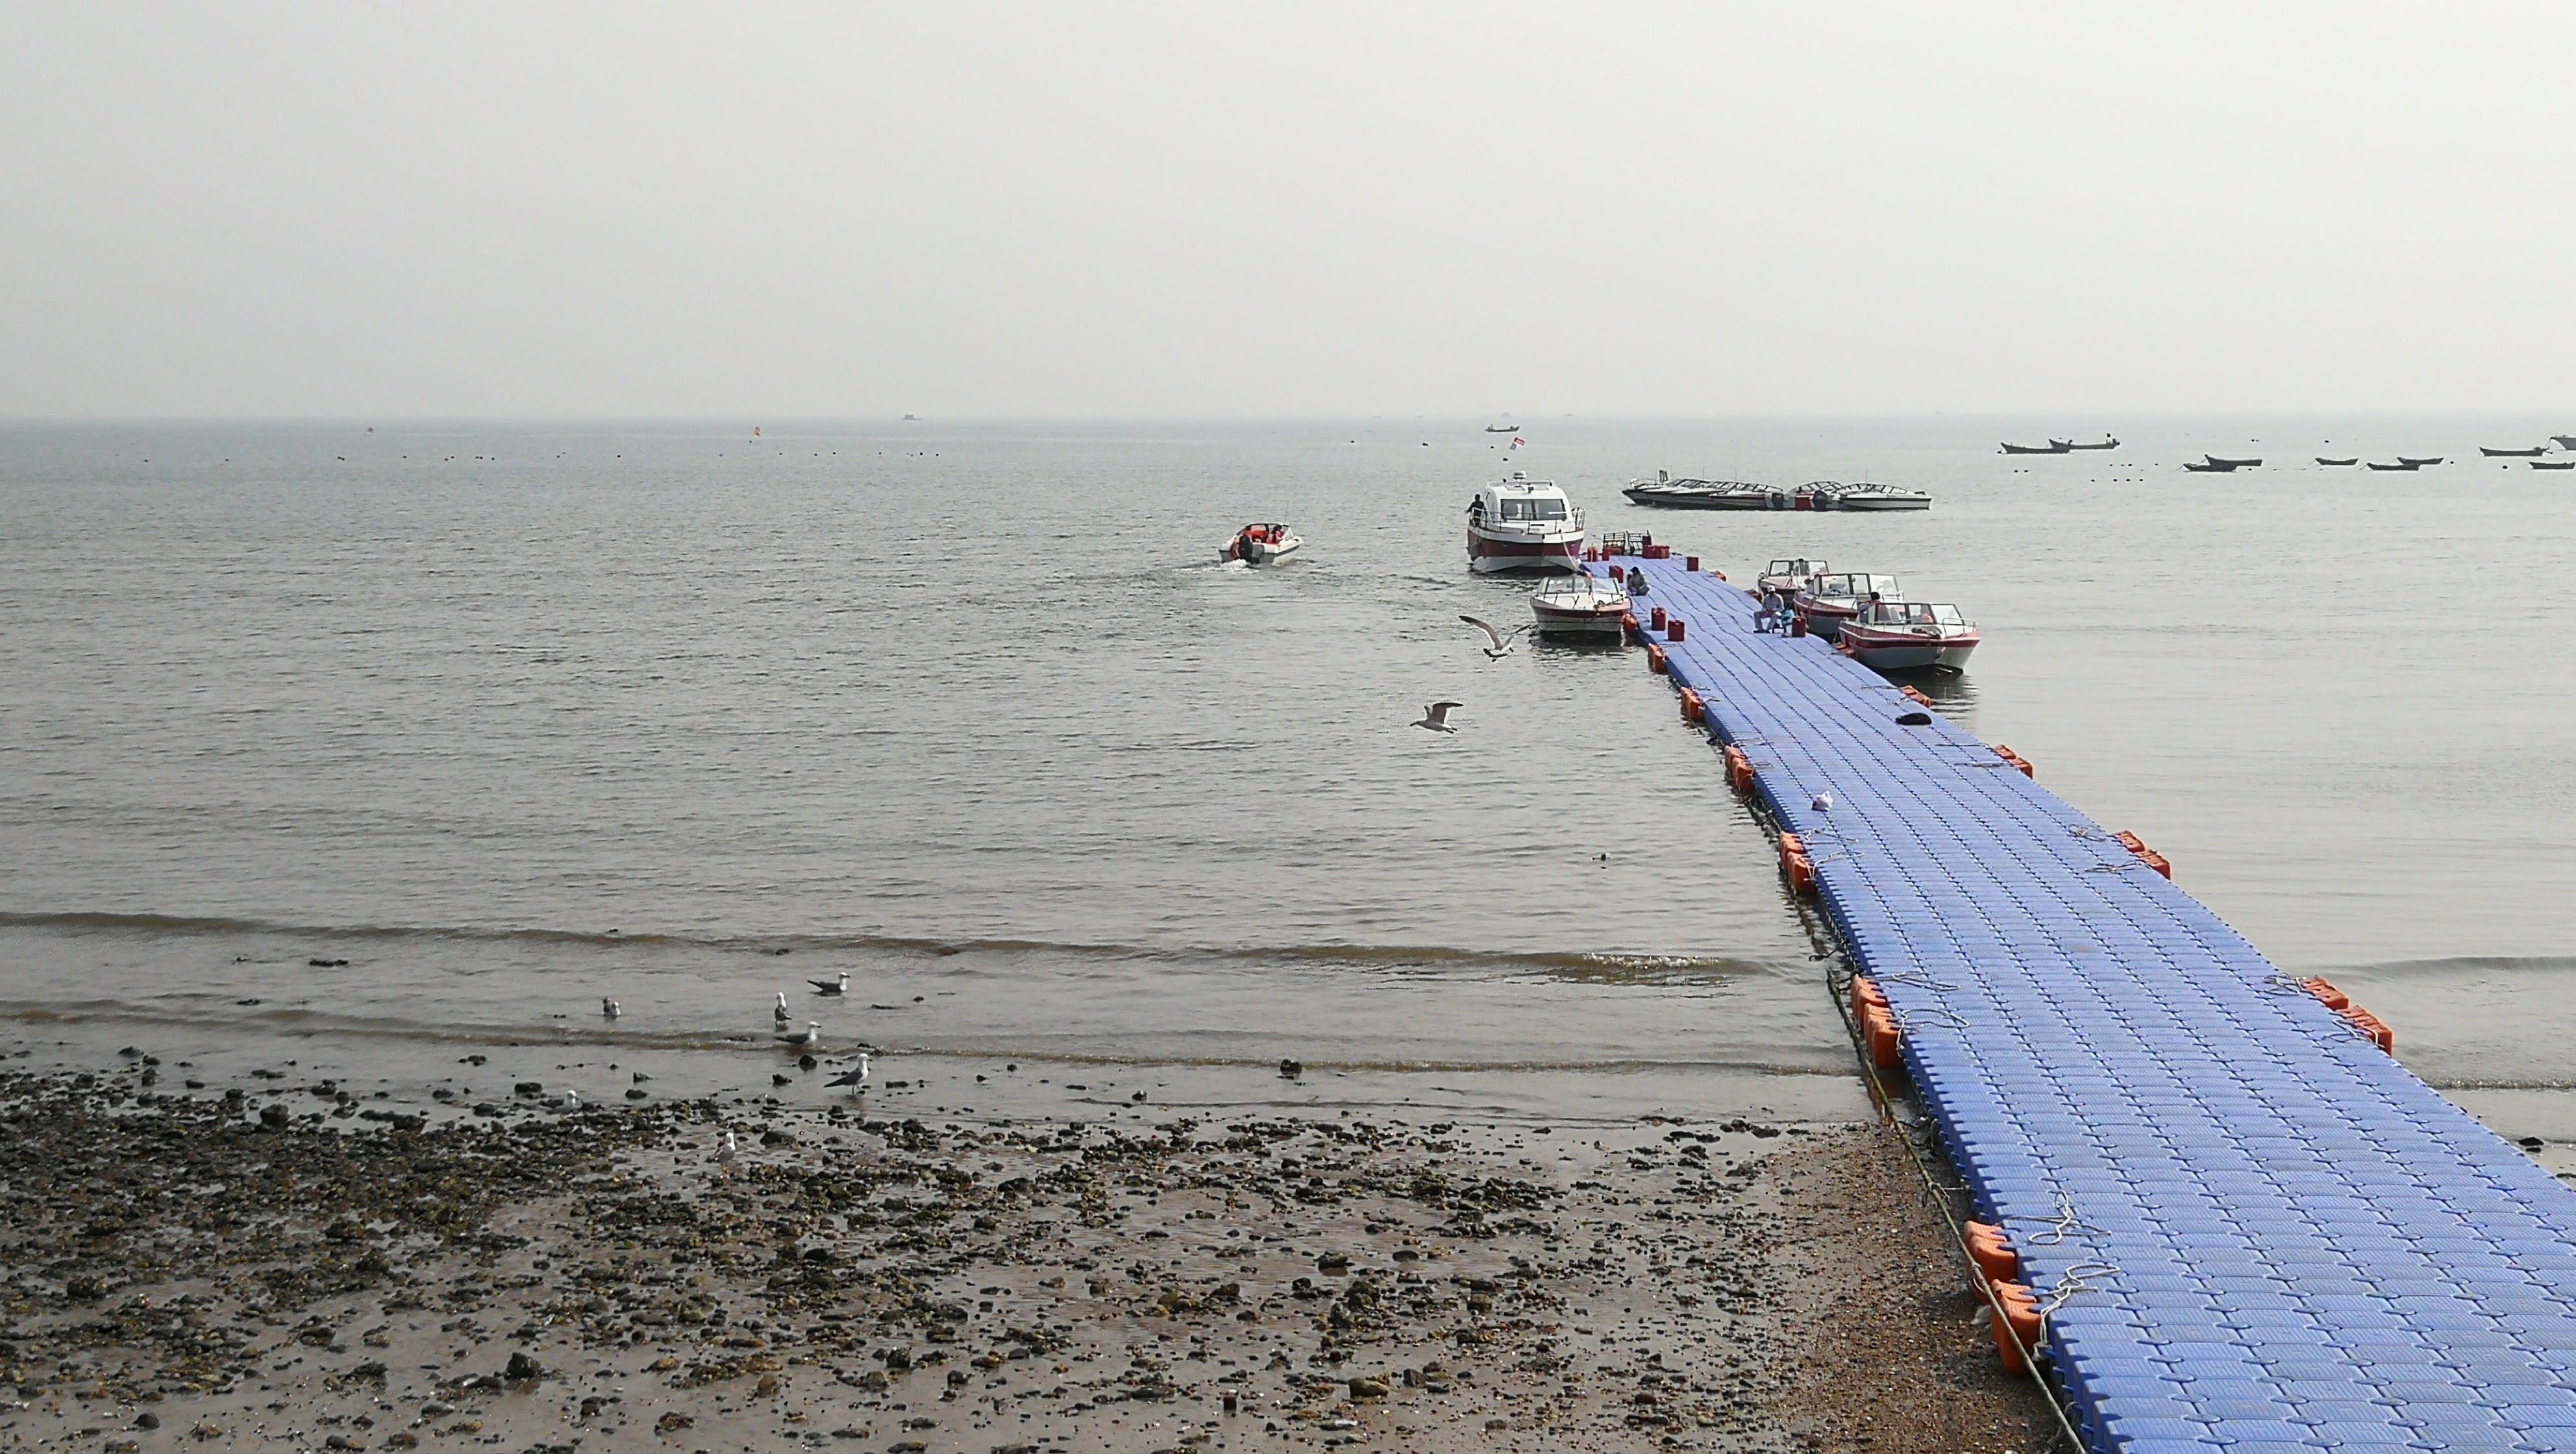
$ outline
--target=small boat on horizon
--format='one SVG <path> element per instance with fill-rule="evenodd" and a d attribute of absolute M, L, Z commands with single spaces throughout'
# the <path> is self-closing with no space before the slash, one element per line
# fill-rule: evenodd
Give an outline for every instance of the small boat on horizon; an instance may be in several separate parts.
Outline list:
<path fill-rule="evenodd" d="M 2576 460 L 2559 461 L 2535 460 L 2530 461 L 2531 468 L 2546 470 L 2576 470 Z"/>
<path fill-rule="evenodd" d="M 2551 437 L 2560 448 L 2576 452 L 2576 435 L 2563 435 Z"/>
<path fill-rule="evenodd" d="M 1302 548 L 1302 540 L 1283 523 L 1255 523 L 1245 525 L 1219 549 L 1220 561 L 1241 561 L 1253 565 L 1275 562 Z"/>
<path fill-rule="evenodd" d="M 1611 580 L 1594 577 L 1587 568 L 1572 575 L 1554 577 L 1541 586 L 1531 600 L 1536 632 L 1547 635 L 1584 635 L 1618 637 L 1631 600 L 1618 583 L 1616 563 L 1610 566 Z"/>
<path fill-rule="evenodd" d="M 2072 452 L 2073 446 L 2052 440 L 2048 445 L 2042 446 L 2017 445 L 2007 442 L 2001 444 L 2001 452 L 2007 455 L 2036 455 L 2063 454 Z"/>
<path fill-rule="evenodd" d="M 1667 508 L 1751 510 L 1769 509 L 1769 488 L 1744 482 L 1689 479 L 1673 480 L 1667 471 L 1658 470 L 1655 481 L 1634 480 L 1621 492 L 1635 504 Z"/>
<path fill-rule="evenodd" d="M 2330 466 L 2351 466 L 2358 463 L 2358 457 L 2338 459 L 2323 457 L 2316 457 L 2316 464 Z"/>
<path fill-rule="evenodd" d="M 2547 452 L 2545 445 L 2525 448 L 2500 448 L 2480 446 L 2481 456 L 2492 458 L 2528 458 L 2537 457 Z"/>
<path fill-rule="evenodd" d="M 1484 427 L 1484 432 L 1491 434 L 1511 434 L 1519 432 L 1519 427 L 1515 425 L 1490 425 Z"/>
<path fill-rule="evenodd" d="M 1967 620 L 1957 606 L 1945 603 L 1919 603 L 1882 599 L 1839 628 L 1836 640 L 1848 654 L 1866 666 L 1883 671 L 1934 669 L 1961 671 L 1981 639 L 1973 622 Z"/>
<path fill-rule="evenodd" d="M 1580 571 L 1585 529 L 1584 513 L 1570 502 L 1562 489 L 1550 481 L 1533 481 L 1517 470 L 1507 479 L 1487 484 L 1473 496 L 1467 509 L 1466 550 L 1471 571 L 1482 574 L 1519 570 Z"/>
<path fill-rule="evenodd" d="M 2121 443 L 2117 438 L 2106 434 L 2104 441 L 2089 443 L 2079 443 L 2051 438 L 2050 443 L 2054 452 L 2102 451 L 2117 449 Z"/>
<path fill-rule="evenodd" d="M 2228 469 L 2261 467 L 2263 462 L 2262 458 L 2228 458 L 2205 454 L 2204 459 L 2214 466 Z"/>
<path fill-rule="evenodd" d="M 2374 471 L 2414 471 L 2420 468 L 2420 462 L 2408 461 L 2402 459 L 2394 463 L 2384 463 L 2373 461 L 2368 464 L 2367 468 Z"/>
<path fill-rule="evenodd" d="M 2202 462 L 2184 461 L 2182 466 L 2187 472 L 2232 472 L 2238 467 L 2235 463 L 2212 460 Z"/>
<path fill-rule="evenodd" d="M 2412 467 L 2420 467 L 2430 465 L 2439 465 L 2444 463 L 2444 457 L 2424 457 L 2420 458 L 2399 456 L 2398 461 L 2402 464 Z"/>

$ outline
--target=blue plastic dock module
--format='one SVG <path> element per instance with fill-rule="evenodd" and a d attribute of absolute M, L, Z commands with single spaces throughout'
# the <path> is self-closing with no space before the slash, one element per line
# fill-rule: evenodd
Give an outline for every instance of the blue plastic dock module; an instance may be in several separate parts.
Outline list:
<path fill-rule="evenodd" d="M 1810 852 L 1819 902 L 1859 970 L 1875 978 L 1899 1023 L 1904 1064 L 1984 1220 L 2003 1225 L 2048 1313 L 2045 1346 L 2095 1454 L 2288 1454 L 2292 1451 L 2576 1450 L 2576 1194 L 2432 1090 L 2098 826 L 1946 720 L 1900 725 L 1918 705 L 1820 640 L 1754 632 L 1751 597 L 1679 562 L 1618 560 L 1649 578 L 1638 616 L 1659 605 L 1688 623 L 1681 642 L 1649 629 L 1675 682 L 1700 696 L 1707 726 L 1750 757 L 1763 804 Z"/>

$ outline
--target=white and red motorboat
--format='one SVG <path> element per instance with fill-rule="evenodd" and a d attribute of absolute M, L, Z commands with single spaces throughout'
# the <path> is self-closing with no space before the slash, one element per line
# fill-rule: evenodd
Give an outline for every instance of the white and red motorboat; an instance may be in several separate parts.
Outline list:
<path fill-rule="evenodd" d="M 1551 482 L 1531 480 L 1517 471 L 1509 479 L 1482 486 L 1467 507 L 1466 549 L 1471 570 L 1481 574 L 1521 570 L 1579 571 L 1585 534 L 1584 513 L 1569 502 L 1563 490 Z"/>
<path fill-rule="evenodd" d="M 1973 622 L 1968 621 L 1955 605 L 1943 603 L 1917 603 L 1884 599 L 1839 627 L 1838 642 L 1845 651 L 1864 665 L 1886 671 L 1932 668 L 1960 670 L 1981 639 Z"/>
<path fill-rule="evenodd" d="M 1883 600 L 1903 600 L 1902 591 L 1895 576 L 1858 573 L 1818 574 L 1793 597 L 1792 608 L 1805 621 L 1807 633 L 1835 641 L 1842 626 L 1860 614 L 1876 598 Z"/>
<path fill-rule="evenodd" d="M 1630 599 L 1618 582 L 1614 566 L 1609 581 L 1591 575 L 1588 570 L 1543 584 L 1531 600 L 1537 633 L 1549 635 L 1604 635 L 1616 637 L 1630 608 Z"/>
<path fill-rule="evenodd" d="M 1255 523 L 1245 525 L 1218 550 L 1221 561 L 1239 561 L 1255 565 L 1277 561 L 1302 548 L 1302 539 L 1282 523 Z"/>

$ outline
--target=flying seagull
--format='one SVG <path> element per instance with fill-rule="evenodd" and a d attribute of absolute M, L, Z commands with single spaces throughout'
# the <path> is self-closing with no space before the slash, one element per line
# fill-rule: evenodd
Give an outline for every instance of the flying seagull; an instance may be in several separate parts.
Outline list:
<path fill-rule="evenodd" d="M 1437 732 L 1454 733 L 1458 730 L 1447 723 L 1447 712 L 1464 704 L 1453 701 L 1443 701 L 1430 704 L 1425 708 L 1425 716 L 1412 725 Z"/>
<path fill-rule="evenodd" d="M 839 996 L 845 994 L 851 976 L 846 972 L 840 972 L 835 980 L 808 980 L 818 994 L 830 996 Z"/>
<path fill-rule="evenodd" d="M 804 1030 L 795 1032 L 779 1031 L 772 1038 L 783 1045 L 799 1048 L 810 1048 L 820 1044 L 820 1022 L 808 1021 Z"/>
<path fill-rule="evenodd" d="M 871 1055 L 863 1050 L 859 1055 L 857 1067 L 826 1083 L 829 1088 L 848 1088 L 863 1095 L 871 1075 Z"/>
<path fill-rule="evenodd" d="M 1478 629 L 1487 637 L 1490 644 L 1484 649 L 1488 659 L 1499 659 L 1512 653 L 1516 639 L 1534 623 L 1526 623 L 1507 633 L 1501 631 L 1492 624 L 1478 617 L 1462 614 L 1459 619 Z"/>
<path fill-rule="evenodd" d="M 776 992 L 773 1010 L 773 1020 L 775 1024 L 785 1025 L 791 1022 L 791 1016 L 784 992 Z"/>

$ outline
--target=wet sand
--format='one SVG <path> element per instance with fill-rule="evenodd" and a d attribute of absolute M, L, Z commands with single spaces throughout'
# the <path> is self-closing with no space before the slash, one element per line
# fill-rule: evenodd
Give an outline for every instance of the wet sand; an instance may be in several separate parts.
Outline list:
<path fill-rule="evenodd" d="M 754 1450 L 790 1444 L 901 1454 L 1269 1448 L 2028 1451 L 2045 1446 L 2046 1409 L 2026 1383 L 2005 1379 L 1895 1132 L 1873 1124 L 1638 1119 L 1559 1125 L 1362 1110 L 1203 1116 L 1132 1104 L 1120 1120 L 892 1115 L 860 1101 L 820 1108 L 702 1099 L 593 1106 L 532 1090 L 462 1106 L 372 1104 L 330 1080 L 180 1088 L 139 1050 L 84 1072 L 0 1072 L 0 1308 L 0 1446 Z"/>

